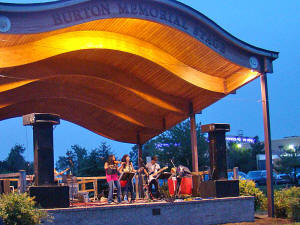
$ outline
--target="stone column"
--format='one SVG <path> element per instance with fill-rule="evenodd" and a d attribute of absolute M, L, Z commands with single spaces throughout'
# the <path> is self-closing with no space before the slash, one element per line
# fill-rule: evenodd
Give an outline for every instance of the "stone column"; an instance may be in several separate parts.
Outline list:
<path fill-rule="evenodd" d="M 34 155 L 34 163 L 35 185 L 37 186 L 50 185 L 54 185 L 54 161 L 53 138 L 53 125 L 57 125 L 60 123 L 60 119 L 58 115 L 50 114 L 33 113 L 23 116 L 23 122 L 24 126 L 29 125 L 33 126 L 33 133 Z"/>
<path fill-rule="evenodd" d="M 60 117 L 54 114 L 40 113 L 34 113 L 23 116 L 23 125 L 28 126 L 28 125 L 33 126 L 34 157 L 34 163 L 35 185 L 29 188 L 29 193 L 31 197 L 34 196 L 36 202 L 44 208 L 62 208 L 69 207 L 69 190 L 68 186 L 59 186 L 55 185 L 54 180 L 54 160 L 53 137 L 53 125 L 57 125 L 60 124 Z"/>
<path fill-rule="evenodd" d="M 199 188 L 201 197 L 215 197 L 219 198 L 228 197 L 235 197 L 239 195 L 239 180 L 227 180 L 227 176 L 226 144 L 225 133 L 230 131 L 230 124 L 209 124 L 201 126 L 202 132 L 209 134 L 209 142 L 210 164 L 210 170 L 211 180 L 201 183 Z"/>
<path fill-rule="evenodd" d="M 209 124 L 207 125 L 203 125 L 201 128 L 202 132 L 208 133 L 209 143 L 210 166 L 210 172 L 212 180 L 227 179 L 227 163 L 226 146 L 225 133 L 229 131 L 230 131 L 230 125 L 228 124 Z"/>

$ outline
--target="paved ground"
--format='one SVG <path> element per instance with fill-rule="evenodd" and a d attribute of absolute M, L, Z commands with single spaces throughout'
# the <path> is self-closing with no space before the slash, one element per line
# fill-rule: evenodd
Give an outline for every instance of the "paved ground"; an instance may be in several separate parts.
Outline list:
<path fill-rule="evenodd" d="M 287 219 L 275 218 L 268 218 L 267 215 L 255 215 L 255 222 L 247 223 L 237 223 L 225 224 L 228 225 L 288 225 L 292 224 L 295 225 L 300 225 L 300 223 L 295 223 Z"/>

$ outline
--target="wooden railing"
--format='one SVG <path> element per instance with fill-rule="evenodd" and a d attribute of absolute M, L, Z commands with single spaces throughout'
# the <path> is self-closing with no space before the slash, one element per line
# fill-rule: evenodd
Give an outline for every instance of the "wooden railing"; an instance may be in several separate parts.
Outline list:
<path fill-rule="evenodd" d="M 106 179 L 105 175 L 104 177 L 77 177 L 78 182 L 79 186 L 79 191 L 90 192 L 94 192 L 94 199 L 95 201 L 98 197 L 98 180 L 104 180 Z M 91 189 L 86 189 L 86 184 L 89 184 L 87 183 L 91 183 L 93 184 L 93 188 Z"/>
<path fill-rule="evenodd" d="M 24 193 L 26 190 L 26 172 L 23 170 L 21 170 L 17 173 L 12 173 L 4 174 L 0 174 L 0 180 L 2 180 L 4 182 L 8 182 L 10 187 L 10 182 L 14 181 L 18 183 L 17 187 L 19 192 L 22 193 Z M 3 191 L 5 192 L 9 192 L 11 191 L 5 190 Z"/>

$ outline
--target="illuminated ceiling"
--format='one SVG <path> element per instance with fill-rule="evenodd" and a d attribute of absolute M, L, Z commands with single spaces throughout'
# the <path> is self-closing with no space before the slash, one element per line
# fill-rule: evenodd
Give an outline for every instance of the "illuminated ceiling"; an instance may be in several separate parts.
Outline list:
<path fill-rule="evenodd" d="M 200 13 L 176 1 L 166 0 L 149 1 L 145 0 L 133 1 L 122 0 L 98 1 L 75 0 L 41 4 L 19 5 L 0 3 L 0 120 L 6 119 L 34 112 L 57 113 L 64 119 L 75 123 L 103 136 L 122 142 L 137 143 L 137 135 L 142 143 L 170 128 L 185 119 L 192 113 L 198 112 L 256 78 L 263 72 L 272 72 L 272 61 L 278 57 L 278 53 L 257 48 L 235 38 Z"/>

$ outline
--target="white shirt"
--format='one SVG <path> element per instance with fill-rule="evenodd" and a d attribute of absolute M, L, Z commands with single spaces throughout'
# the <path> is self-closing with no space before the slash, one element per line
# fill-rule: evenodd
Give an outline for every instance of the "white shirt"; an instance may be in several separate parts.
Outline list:
<path fill-rule="evenodd" d="M 150 162 L 146 164 L 146 168 L 147 168 L 149 174 L 152 173 L 153 173 L 157 172 L 160 168 L 159 164 L 155 163 L 156 164 L 153 164 Z"/>

